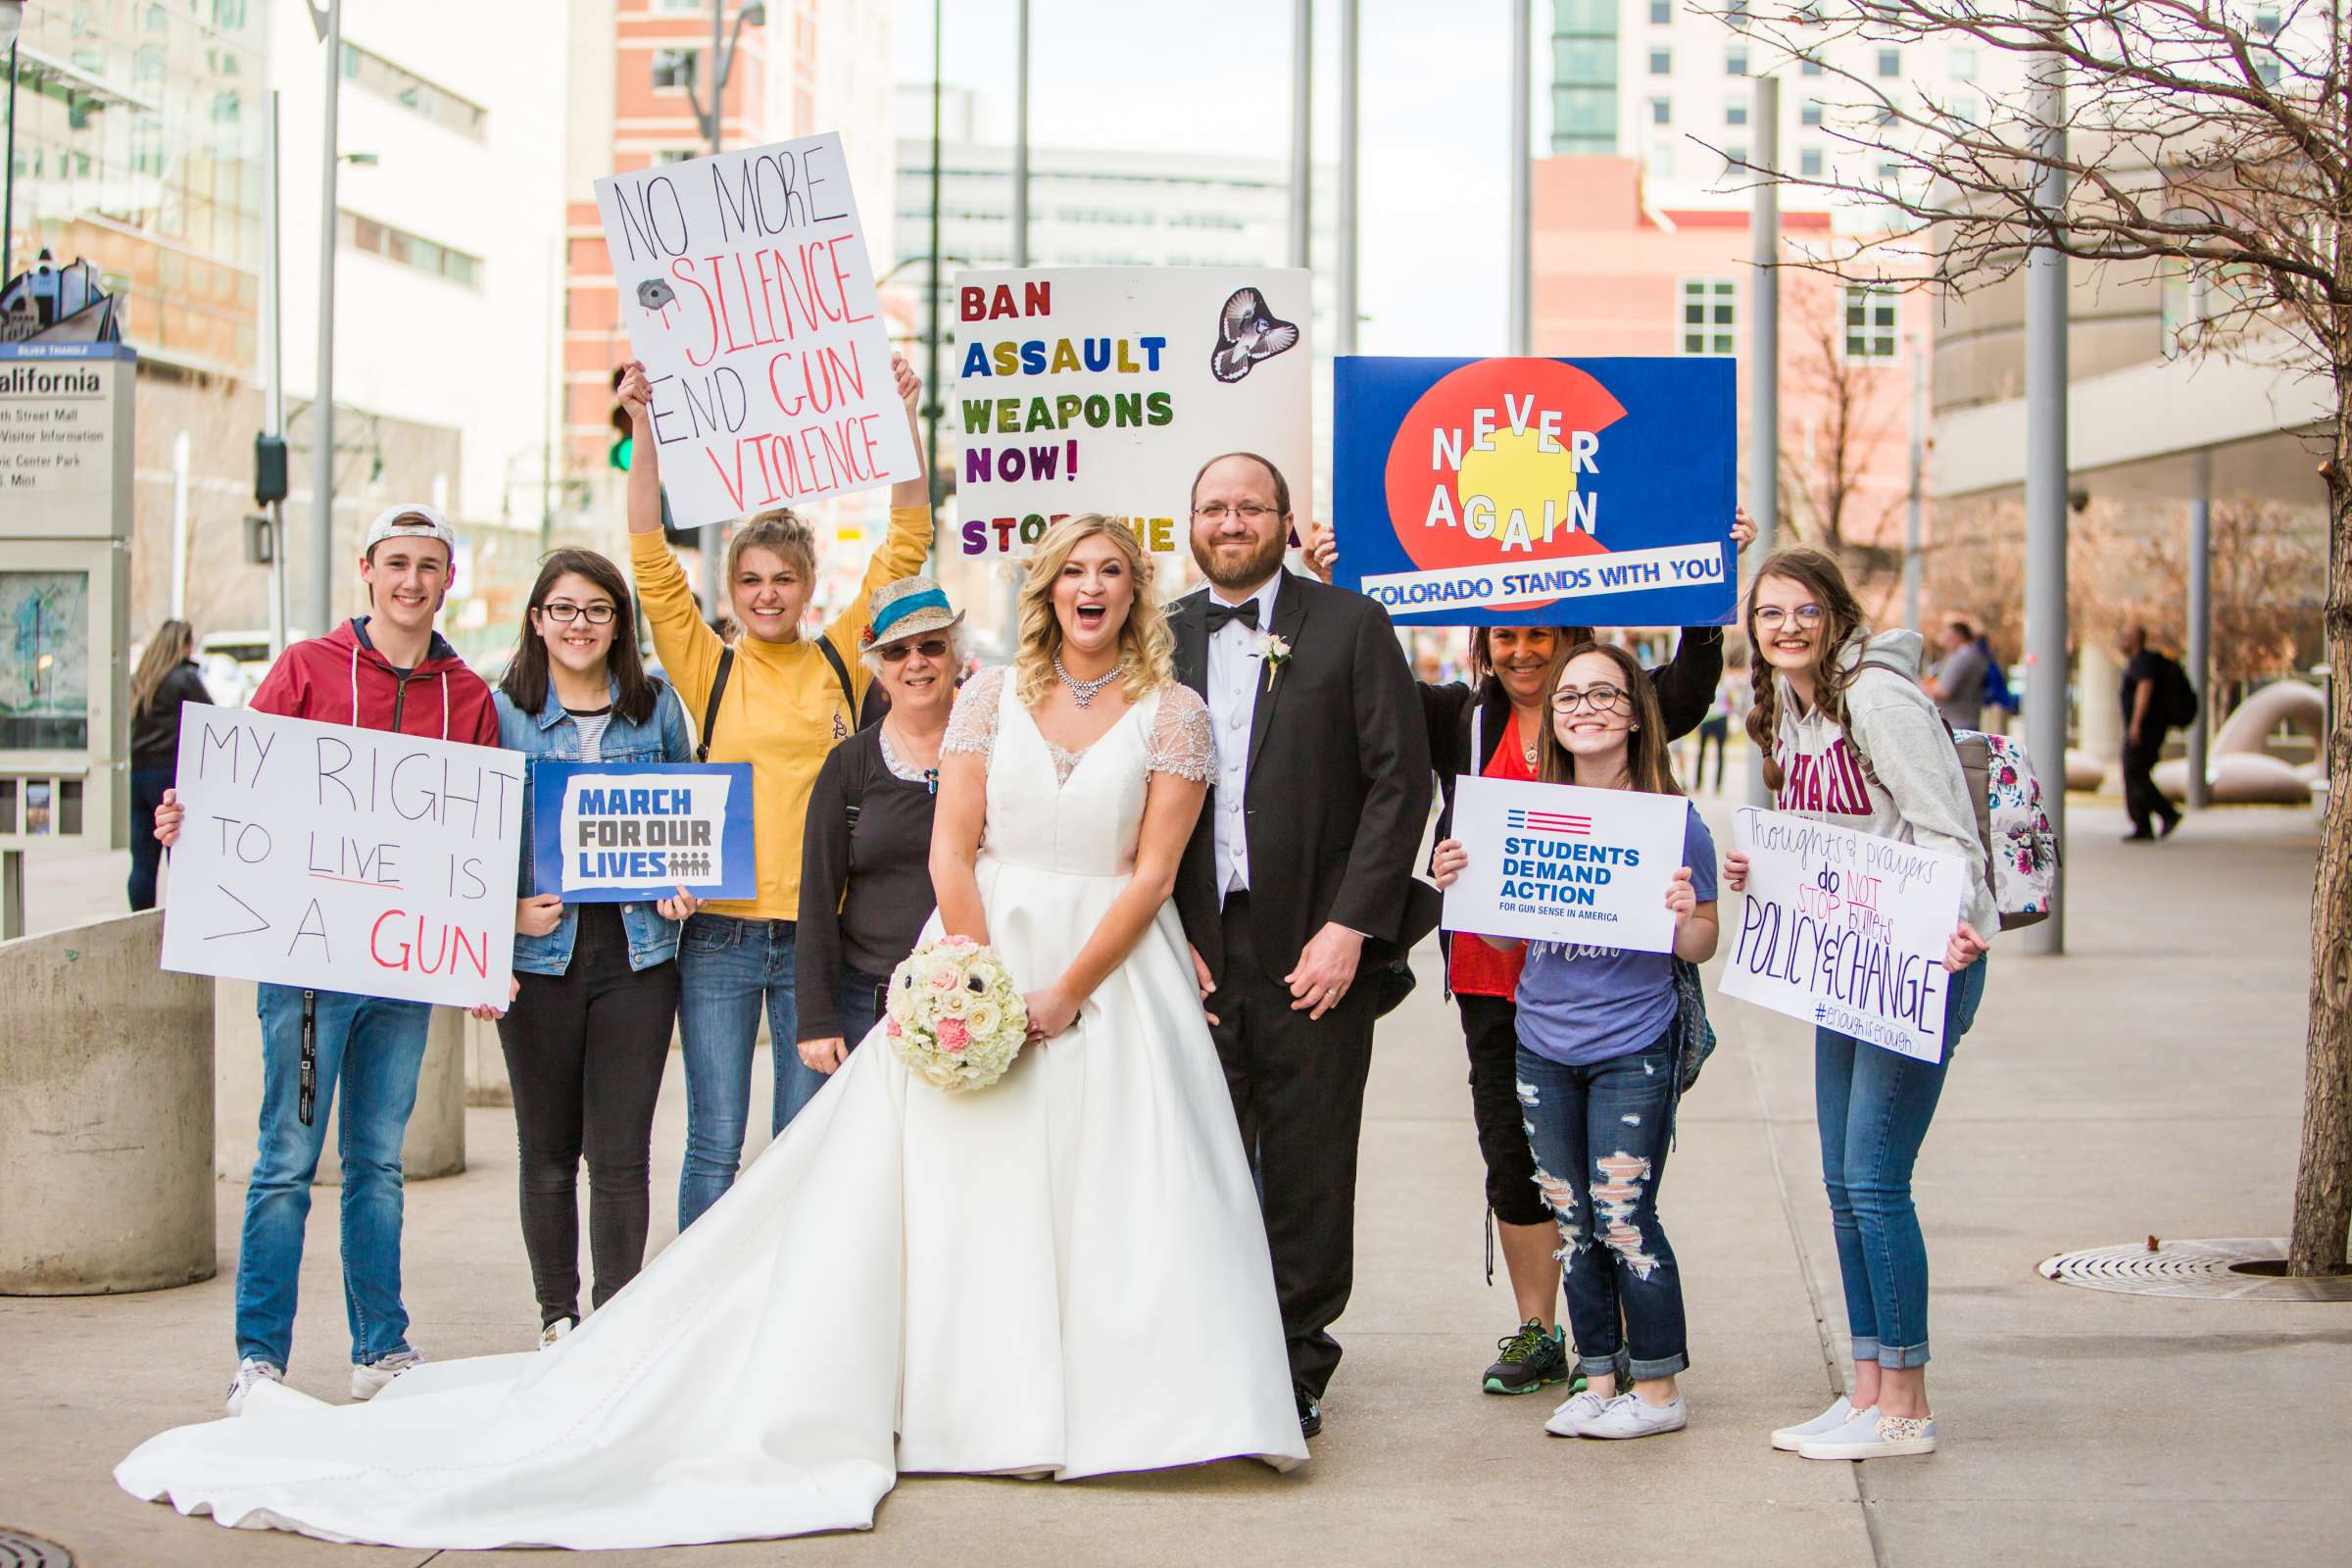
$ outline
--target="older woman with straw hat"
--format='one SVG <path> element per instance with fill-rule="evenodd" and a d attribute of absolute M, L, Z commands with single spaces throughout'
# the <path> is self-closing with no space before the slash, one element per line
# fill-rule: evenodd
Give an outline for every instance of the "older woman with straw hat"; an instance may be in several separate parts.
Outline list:
<path fill-rule="evenodd" d="M 917 574 L 877 588 L 860 640 L 861 659 L 890 698 L 887 716 L 835 749 L 818 771 L 806 822 L 796 961 L 800 1057 L 807 1066 L 829 1075 L 879 1017 L 878 994 L 898 962 L 909 953 L 935 903 L 928 866 L 941 743 L 962 662 L 961 616 L 931 578 Z"/>

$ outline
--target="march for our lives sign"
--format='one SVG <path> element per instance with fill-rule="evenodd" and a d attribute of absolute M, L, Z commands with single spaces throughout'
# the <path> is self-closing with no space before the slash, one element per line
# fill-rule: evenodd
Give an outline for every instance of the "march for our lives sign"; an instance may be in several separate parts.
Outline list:
<path fill-rule="evenodd" d="M 1737 503 L 1734 364 L 1714 358 L 1487 359 L 1343 357 L 1336 362 L 1334 508 L 1341 581 L 1381 602 L 1399 624 L 1728 625 L 1734 612 L 1736 564 L 1729 535 Z"/>
<path fill-rule="evenodd" d="M 603 763 L 541 761 L 532 772 L 535 892 L 559 894 L 566 903 L 619 903 L 670 898 L 680 886 L 701 899 L 745 899 L 757 893 L 750 764 Z"/>
<path fill-rule="evenodd" d="M 1464 776 L 1456 784 L 1453 832 L 1468 854 L 1468 864 L 1446 893 L 1442 924 L 1449 931 L 1651 952 L 1671 951 L 1676 925 L 1664 903 L 1666 888 L 1681 864 L 1690 807 L 1684 797 Z"/>

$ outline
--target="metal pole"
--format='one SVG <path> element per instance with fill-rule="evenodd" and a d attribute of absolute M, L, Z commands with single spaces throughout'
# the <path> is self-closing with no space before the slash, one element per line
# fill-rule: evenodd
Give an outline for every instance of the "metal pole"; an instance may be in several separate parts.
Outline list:
<path fill-rule="evenodd" d="M 711 46 L 709 58 L 709 75 L 703 89 L 709 106 L 706 127 L 710 154 L 716 156 L 723 148 L 724 45 L 723 24 L 724 0 L 711 0 Z M 703 525 L 698 532 L 701 593 L 706 618 L 716 618 L 723 607 L 720 559 L 723 548 L 723 524 L 713 522 Z"/>
<path fill-rule="evenodd" d="M 1288 265 L 1300 270 L 1311 266 L 1311 138 L 1312 25 L 1311 0 L 1294 0 L 1294 65 Z"/>
<path fill-rule="evenodd" d="M 1531 256 L 1532 230 L 1532 116 L 1530 83 L 1532 14 L 1531 0 L 1512 0 L 1511 19 L 1509 114 L 1510 165 L 1507 325 L 1510 354 L 1525 356 L 1533 353 Z"/>
<path fill-rule="evenodd" d="M 2188 675 L 2200 698 L 2197 715 L 2186 731 L 2187 806 L 2200 809 L 2212 804 L 2207 762 L 2213 695 L 2211 680 L 2211 532 L 2212 460 L 2209 448 L 2192 457 L 2193 490 L 2189 506 L 2186 665 Z"/>
<path fill-rule="evenodd" d="M 1751 220 L 1751 346 L 1748 366 L 1750 453 L 1745 505 L 1757 530 L 1751 558 L 1760 563 L 1776 548 L 1779 516 L 1779 285 L 1780 219 L 1777 183 L 1765 176 L 1755 182 Z M 1778 171 L 1779 81 L 1766 74 L 1755 79 L 1753 113 L 1756 156 L 1752 169 Z M 1762 748 L 1755 748 L 1749 760 L 1748 800 L 1755 805 L 1770 806 L 1773 800 L 1764 780 Z"/>
<path fill-rule="evenodd" d="M 2024 706 L 2028 745 L 2046 776 L 2063 778 L 2069 732 L 2068 587 L 2068 301 L 2065 258 L 2053 248 L 2036 245 L 2029 255 L 2026 287 L 2027 453 L 2026 679 Z M 2052 56 L 2040 62 L 2034 85 L 2038 151 L 2047 158 L 2064 156 L 2065 87 L 2062 63 Z M 2065 899 L 2060 897 L 2050 920 L 2024 930 L 2023 945 L 2032 953 L 2053 955 L 2064 952 Z M 2034 203 L 2055 221 L 2063 216 L 2068 193 L 2063 174 L 2053 168 L 2039 173 Z M 2064 864 L 2065 791 L 2046 794 L 2044 800 Z"/>
<path fill-rule="evenodd" d="M 13 278 L 13 195 L 19 41 L 12 40 L 10 48 L 8 94 L 9 122 L 7 136 L 5 177 L 0 183 L 4 188 L 4 195 L 0 195 L 0 288 Z"/>
<path fill-rule="evenodd" d="M 1030 160 L 1030 0 L 1018 0 L 1016 19 L 1015 117 L 1011 179 L 1011 263 L 1016 269 L 1030 266 L 1029 232 Z"/>
<path fill-rule="evenodd" d="M 1359 0 L 1340 0 L 1339 124 L 1340 145 L 1335 244 L 1335 353 L 1348 356 L 1356 353 L 1359 160 L 1358 108 Z"/>
<path fill-rule="evenodd" d="M 173 619 L 186 618 L 186 587 L 189 554 L 189 490 L 192 445 L 191 433 L 183 429 L 175 436 L 172 451 L 172 473 L 171 612 Z"/>
<path fill-rule="evenodd" d="M 943 128 L 944 32 L 943 0 L 932 0 L 933 57 L 928 289 L 924 394 L 926 486 L 935 560 L 938 547 L 938 517 L 942 489 L 937 440 L 944 393 L 940 380 L 942 350 L 941 294 L 941 225 Z"/>
<path fill-rule="evenodd" d="M 279 92 L 270 90 L 265 147 L 263 294 L 261 305 L 262 369 L 265 380 L 264 431 L 282 440 L 284 433 L 284 393 L 282 318 L 281 310 Z M 284 505 L 282 500 L 268 503 L 270 549 L 269 606 L 271 654 L 273 661 L 287 643 L 287 569 L 285 556 Z"/>
<path fill-rule="evenodd" d="M 313 419 L 315 539 L 312 565 L 312 604 L 315 634 L 325 634 L 335 621 L 333 376 L 334 273 L 337 245 L 338 113 L 341 73 L 340 0 L 328 0 L 323 12 L 324 73 L 317 368 Z M 314 27 L 320 24 L 321 12 L 313 6 Z"/>
<path fill-rule="evenodd" d="M 1902 578 L 1905 626 L 1920 628 L 1923 614 L 1924 465 L 1926 436 L 1927 369 L 1923 339 L 1916 333 L 1906 335 L 1906 344 L 1911 360 L 1911 394 L 1909 431 L 1909 484 Z"/>

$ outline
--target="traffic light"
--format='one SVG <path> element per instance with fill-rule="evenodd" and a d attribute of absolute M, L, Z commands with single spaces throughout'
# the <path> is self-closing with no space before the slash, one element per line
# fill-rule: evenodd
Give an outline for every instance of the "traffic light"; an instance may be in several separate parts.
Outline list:
<path fill-rule="evenodd" d="M 288 493 L 288 459 L 286 442 L 281 435 L 261 433 L 255 439 L 255 498 L 257 505 L 265 506 L 284 500 Z"/>

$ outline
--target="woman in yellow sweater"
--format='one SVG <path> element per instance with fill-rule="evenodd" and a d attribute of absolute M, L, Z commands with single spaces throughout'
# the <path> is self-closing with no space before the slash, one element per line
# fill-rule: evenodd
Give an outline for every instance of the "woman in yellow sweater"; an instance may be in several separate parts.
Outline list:
<path fill-rule="evenodd" d="M 679 947 L 680 1023 L 688 1095 L 687 1148 L 678 1200 L 681 1230 L 731 1187 L 738 1171 L 750 1108 L 751 1069 L 763 1001 L 774 1044 L 773 1129 L 778 1132 L 827 1080 L 798 1060 L 794 947 L 806 810 L 815 776 L 831 748 L 850 737 L 871 677 L 859 657 L 858 637 L 874 588 L 923 569 L 932 539 L 926 477 L 896 484 L 887 537 L 870 562 L 859 594 L 822 631 L 839 663 L 800 631 L 815 577 L 815 536 L 789 509 L 760 513 L 734 528 L 724 573 L 740 637 L 705 746 L 712 761 L 752 764 L 759 890 L 751 901 L 710 901 L 688 918 Z M 704 720 L 726 644 L 706 624 L 691 586 L 662 533 L 658 448 L 650 420 L 650 386 L 641 365 L 630 363 L 616 391 L 634 430 L 627 502 L 632 572 L 660 661 L 691 715 Z M 911 428 L 920 382 L 902 358 L 892 364 Z"/>

